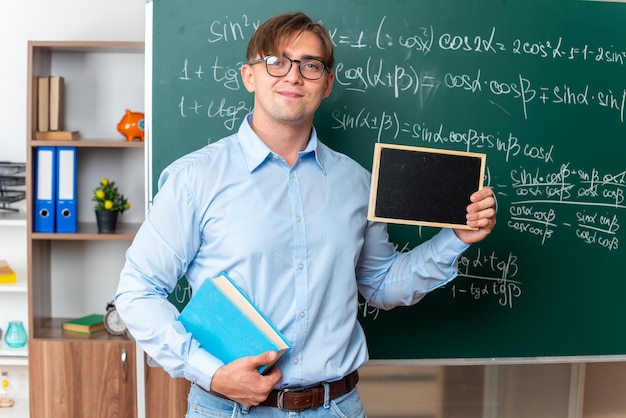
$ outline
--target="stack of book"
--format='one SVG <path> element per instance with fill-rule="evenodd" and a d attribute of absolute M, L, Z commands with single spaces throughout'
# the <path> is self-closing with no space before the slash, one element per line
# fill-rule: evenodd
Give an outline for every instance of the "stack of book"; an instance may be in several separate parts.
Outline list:
<path fill-rule="evenodd" d="M 74 319 L 63 322 L 63 330 L 65 331 L 78 333 L 83 334 L 91 334 L 105 330 L 104 321 L 104 314 L 91 314 L 89 315 Z"/>
<path fill-rule="evenodd" d="M 8 284 L 17 282 L 17 277 L 14 271 L 10 267 L 6 260 L 0 260 L 0 284 Z"/>
<path fill-rule="evenodd" d="M 64 130 L 64 78 L 61 76 L 45 76 L 37 78 L 37 126 L 36 139 L 43 140 L 74 140 L 79 138 L 79 133 L 76 131 L 70 131 Z"/>

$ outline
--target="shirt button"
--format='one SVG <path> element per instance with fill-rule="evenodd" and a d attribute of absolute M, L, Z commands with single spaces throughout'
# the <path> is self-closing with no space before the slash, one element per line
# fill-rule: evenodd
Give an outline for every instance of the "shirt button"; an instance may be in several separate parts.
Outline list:
<path fill-rule="evenodd" d="M 301 217 L 300 216 L 296 216 L 296 218 L 295 218 L 297 222 L 301 222 Z"/>
<path fill-rule="evenodd" d="M 303 318 L 305 317 L 305 313 L 304 312 L 300 312 L 299 315 L 302 319 Z"/>
<path fill-rule="evenodd" d="M 302 270 L 304 266 L 301 262 L 298 266 L 299 269 Z"/>
<path fill-rule="evenodd" d="M 296 357 L 293 361 L 293 363 L 297 365 L 299 362 L 299 361 Z"/>

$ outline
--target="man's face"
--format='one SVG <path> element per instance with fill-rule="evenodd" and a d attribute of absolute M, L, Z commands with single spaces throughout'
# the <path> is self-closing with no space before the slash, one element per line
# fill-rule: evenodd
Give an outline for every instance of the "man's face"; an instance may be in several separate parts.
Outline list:
<path fill-rule="evenodd" d="M 330 95 L 334 78 L 334 74 L 326 70 L 319 80 L 309 80 L 302 77 L 299 71 L 297 63 L 293 63 L 291 69 L 286 76 L 276 77 L 269 75 L 264 61 L 251 66 L 247 64 L 242 67 L 242 78 L 247 91 L 255 93 L 254 104 L 254 122 L 290 124 L 311 124 L 315 112 L 324 98 Z M 292 35 L 285 44 L 284 56 L 294 60 L 299 60 L 305 58 L 317 58 L 322 59 L 322 50 L 319 38 L 311 32 L 305 32 L 300 35 Z"/>

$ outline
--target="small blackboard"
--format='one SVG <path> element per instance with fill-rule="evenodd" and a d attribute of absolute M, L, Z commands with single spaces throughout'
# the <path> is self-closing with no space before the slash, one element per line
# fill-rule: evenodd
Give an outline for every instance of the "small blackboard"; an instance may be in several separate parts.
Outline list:
<path fill-rule="evenodd" d="M 375 148 L 372 175 L 372 183 L 368 218 L 373 221 L 428 226 L 473 229 L 466 225 L 466 208 L 470 201 L 470 195 L 482 187 L 486 158 L 485 154 L 376 143 Z"/>

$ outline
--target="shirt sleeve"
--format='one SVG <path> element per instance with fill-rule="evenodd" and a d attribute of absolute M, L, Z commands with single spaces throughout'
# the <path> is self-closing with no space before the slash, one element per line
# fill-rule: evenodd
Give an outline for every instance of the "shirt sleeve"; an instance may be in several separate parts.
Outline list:
<path fill-rule="evenodd" d="M 460 256 L 470 246 L 460 241 L 452 229 L 447 228 L 443 229 L 433 237 L 417 246 L 408 252 L 397 252 L 389 241 L 385 223 L 372 223 L 367 227 L 365 242 L 357 269 L 357 277 L 359 285 L 359 291 L 370 305 L 387 310 L 397 306 L 408 306 L 417 303 L 429 292 L 447 283 L 456 277 L 458 273 L 458 264 Z"/>
<path fill-rule="evenodd" d="M 167 298 L 184 274 L 200 243 L 200 235 L 194 197 L 182 174 L 175 175 L 165 172 L 160 181 L 161 186 L 148 215 L 127 252 L 115 299 L 116 307 L 132 335 L 145 352 L 173 377 L 183 377 L 206 388 L 210 388 L 212 376 L 223 363 L 203 349 L 178 320 L 178 310 Z M 160 202 L 179 202 L 174 205 Z"/>

